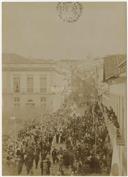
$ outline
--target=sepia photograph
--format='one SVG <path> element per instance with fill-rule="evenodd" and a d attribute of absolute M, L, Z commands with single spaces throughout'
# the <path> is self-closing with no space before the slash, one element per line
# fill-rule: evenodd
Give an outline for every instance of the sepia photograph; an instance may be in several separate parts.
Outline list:
<path fill-rule="evenodd" d="M 57 1 L 55 2 L 2 2 L 2 175 L 5 176 L 127 176 L 127 20 L 127 2 L 87 2 L 73 1 L 69 2 Z"/>

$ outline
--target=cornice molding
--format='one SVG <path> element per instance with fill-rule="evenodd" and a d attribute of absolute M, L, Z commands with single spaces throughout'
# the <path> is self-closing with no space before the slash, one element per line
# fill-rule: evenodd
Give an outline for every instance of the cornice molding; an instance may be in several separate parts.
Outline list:
<path fill-rule="evenodd" d="M 19 72 L 23 71 L 21 72 L 28 71 L 55 71 L 54 67 L 12 67 L 8 66 L 10 67 L 6 66 L 3 66 L 2 70 L 5 71 L 21 71 Z"/>

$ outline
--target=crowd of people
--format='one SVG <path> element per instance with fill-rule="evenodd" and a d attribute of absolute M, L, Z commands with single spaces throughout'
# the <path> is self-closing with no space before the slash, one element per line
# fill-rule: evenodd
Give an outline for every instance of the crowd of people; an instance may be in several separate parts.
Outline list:
<path fill-rule="evenodd" d="M 36 121 L 30 123 L 24 127 L 18 132 L 16 140 L 11 141 L 6 148 L 6 160 L 7 164 L 14 163 L 17 169 L 17 174 L 21 176 L 24 167 L 25 167 L 27 175 L 34 175 L 34 169 L 40 169 L 40 175 L 52 175 L 52 167 L 57 166 L 57 170 L 56 175 L 76 175 L 101 174 L 109 174 L 110 172 L 112 156 L 112 148 L 108 131 L 105 123 L 104 116 L 103 110 L 107 113 L 108 117 L 118 129 L 119 127 L 117 118 L 112 108 L 108 108 L 102 105 L 103 109 L 102 111 L 97 101 L 95 104 L 90 104 L 82 116 L 78 116 L 74 114 L 71 116 L 69 111 L 64 109 L 53 115 L 57 118 L 56 119 L 49 115 L 49 119 L 45 118 L 45 123 Z"/>

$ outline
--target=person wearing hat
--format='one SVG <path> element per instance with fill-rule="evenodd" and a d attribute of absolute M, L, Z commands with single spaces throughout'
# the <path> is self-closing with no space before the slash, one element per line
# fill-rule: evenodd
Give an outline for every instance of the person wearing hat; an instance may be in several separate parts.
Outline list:
<path fill-rule="evenodd" d="M 41 159 L 40 166 L 41 170 L 41 174 L 43 177 L 44 169 L 44 161 L 43 163 L 44 159 L 42 157 Z"/>
<path fill-rule="evenodd" d="M 52 156 L 53 164 L 58 161 L 57 154 L 58 156 L 57 150 L 54 146 L 54 148 L 52 152 Z"/>
<path fill-rule="evenodd" d="M 31 145 L 27 147 L 25 154 L 26 158 L 25 156 L 25 164 L 27 172 L 27 176 L 28 175 L 31 173 L 32 175 L 33 171 L 32 168 L 33 170 L 34 153 L 34 150 L 33 145 L 32 147 Z"/>
<path fill-rule="evenodd" d="M 40 169 L 41 167 L 41 175 L 50 175 L 50 174 L 51 160 L 50 162 L 49 157 L 46 157 L 46 159 L 41 158 Z"/>
<path fill-rule="evenodd" d="M 22 170 L 24 162 L 24 155 L 23 151 L 19 148 L 18 148 L 16 153 L 18 162 L 17 171 L 18 171 L 18 175 L 20 175 L 22 172 Z"/>
<path fill-rule="evenodd" d="M 46 171 L 46 175 L 50 175 L 50 172 L 51 162 L 48 156 L 46 159 L 47 166 Z"/>

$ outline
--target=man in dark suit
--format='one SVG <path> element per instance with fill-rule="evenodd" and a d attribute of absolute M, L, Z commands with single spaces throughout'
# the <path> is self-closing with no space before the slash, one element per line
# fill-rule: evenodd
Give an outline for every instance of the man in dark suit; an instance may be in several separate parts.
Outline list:
<path fill-rule="evenodd" d="M 19 176 L 22 172 L 22 170 L 24 162 L 24 154 L 22 149 L 18 149 L 16 153 L 18 160 L 18 167 L 17 165 L 18 170 L 18 174 Z"/>
<path fill-rule="evenodd" d="M 57 150 L 55 147 L 52 152 L 52 157 L 53 163 L 57 162 L 58 161 L 57 154 L 58 156 Z"/>

